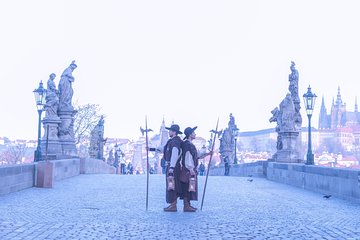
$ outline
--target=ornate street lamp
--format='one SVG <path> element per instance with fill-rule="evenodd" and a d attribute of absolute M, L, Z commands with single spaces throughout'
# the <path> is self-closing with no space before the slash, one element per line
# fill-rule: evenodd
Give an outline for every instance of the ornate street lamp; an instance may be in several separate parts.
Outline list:
<path fill-rule="evenodd" d="M 236 151 L 237 149 L 237 143 L 238 131 L 239 129 L 237 128 L 233 130 L 234 138 L 234 164 L 237 164 L 238 162 Z"/>
<path fill-rule="evenodd" d="M 317 97 L 316 94 L 313 93 L 312 94 L 310 85 L 309 85 L 307 93 L 304 94 L 303 97 L 308 118 L 308 149 L 306 163 L 308 165 L 314 165 L 314 154 L 312 153 L 311 134 L 311 118 L 314 108 L 316 97 Z"/>
<path fill-rule="evenodd" d="M 40 161 L 42 160 L 41 145 L 40 147 L 41 141 L 41 115 L 43 110 L 46 103 L 46 99 L 45 101 L 46 95 L 46 89 L 44 89 L 42 81 L 40 81 L 39 86 L 38 88 L 33 91 L 34 94 L 39 117 L 38 122 L 38 139 L 37 148 L 34 153 L 34 161 Z"/>

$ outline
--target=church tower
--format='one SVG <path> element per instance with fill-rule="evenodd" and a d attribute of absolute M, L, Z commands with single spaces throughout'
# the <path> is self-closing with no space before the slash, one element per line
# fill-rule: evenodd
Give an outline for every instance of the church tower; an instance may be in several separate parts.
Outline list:
<path fill-rule="evenodd" d="M 354 112 L 357 113 L 358 113 L 358 106 L 357 101 L 357 97 L 355 97 L 355 103 Z"/>
<path fill-rule="evenodd" d="M 161 128 L 160 126 L 160 146 L 158 146 L 162 149 L 165 145 L 167 142 L 169 138 L 168 130 L 165 127 L 165 121 L 163 117 Z"/>
<path fill-rule="evenodd" d="M 329 128 L 329 124 L 327 114 L 327 112 L 324 101 L 324 96 L 322 96 L 322 100 L 320 112 L 319 117 L 319 124 L 318 128 L 321 129 L 327 129 Z"/>
<path fill-rule="evenodd" d="M 331 129 L 335 129 L 339 127 L 344 126 L 345 123 L 346 105 L 342 100 L 341 98 L 340 87 L 338 87 L 338 90 L 336 102 L 333 101 L 331 112 Z"/>

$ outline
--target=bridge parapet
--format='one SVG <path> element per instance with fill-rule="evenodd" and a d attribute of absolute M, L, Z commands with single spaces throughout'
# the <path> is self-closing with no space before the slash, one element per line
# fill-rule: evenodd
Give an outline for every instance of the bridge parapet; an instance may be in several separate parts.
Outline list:
<path fill-rule="evenodd" d="M 32 187 L 34 186 L 35 178 L 35 168 L 36 168 L 35 164 L 22 164 L 22 165 L 0 166 L 0 195 L 8 194 L 9 193 L 19 191 L 23 189 Z"/>
<path fill-rule="evenodd" d="M 0 166 L 0 195 L 4 195 L 10 193 L 37 186 L 38 187 L 52 187 L 54 182 L 62 180 L 71 177 L 77 176 L 81 174 L 100 173 L 113 174 L 117 173 L 115 168 L 100 160 L 96 159 L 86 159 L 72 158 L 70 159 L 65 159 L 27 164 Z"/>
<path fill-rule="evenodd" d="M 343 199 L 352 200 L 360 203 L 360 171 L 352 169 L 335 168 L 319 166 L 299 164 L 269 163 L 267 169 L 267 179 L 274 181 L 291 185 L 328 195 L 332 195 Z"/>
<path fill-rule="evenodd" d="M 258 177 L 263 177 L 269 180 L 294 186 L 328 195 L 332 195 L 344 199 L 354 201 L 360 203 L 360 170 L 340 168 L 335 168 L 320 166 L 291 163 L 282 163 L 262 161 L 257 162 L 233 165 L 232 165 L 229 172 L 229 176 Z M 218 166 L 210 169 L 209 175 L 224 175 L 225 170 L 223 166 Z"/>

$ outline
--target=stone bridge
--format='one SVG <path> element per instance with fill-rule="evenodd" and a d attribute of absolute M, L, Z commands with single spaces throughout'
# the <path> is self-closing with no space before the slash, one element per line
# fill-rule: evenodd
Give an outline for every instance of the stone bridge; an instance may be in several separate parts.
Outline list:
<path fill-rule="evenodd" d="M 215 176 L 209 174 L 203 208 L 195 213 L 183 213 L 182 202 L 178 202 L 178 212 L 174 213 L 163 212 L 162 208 L 166 206 L 165 199 L 165 175 L 150 175 L 149 194 L 149 206 L 146 212 L 146 175 L 90 174 L 82 174 L 54 182 L 53 188 L 39 188 L 33 187 L 0 196 L 0 240 L 13 239 L 360 239 L 360 204 L 356 201 L 333 196 L 327 199 L 323 193 L 272 181 L 260 175 L 241 176 L 244 169 L 238 169 L 238 176 Z M 200 208 L 205 176 L 199 176 L 199 201 L 192 204 Z M 252 165 L 253 173 L 260 173 L 260 164 Z M 213 173 L 220 170 L 214 168 Z M 236 172 L 234 167 L 232 173 Z"/>

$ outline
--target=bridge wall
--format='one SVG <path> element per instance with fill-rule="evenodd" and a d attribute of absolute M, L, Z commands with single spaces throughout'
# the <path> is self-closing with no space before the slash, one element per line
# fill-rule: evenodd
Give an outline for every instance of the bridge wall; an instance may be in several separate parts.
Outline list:
<path fill-rule="evenodd" d="M 0 166 L 0 195 L 2 195 L 10 193 L 37 186 L 37 174 L 39 169 L 38 163 L 33 163 L 31 164 L 24 164 L 16 165 Z M 52 178 L 54 182 L 58 181 L 81 174 L 98 173 L 104 173 L 115 174 L 115 168 L 111 166 L 100 160 L 94 159 L 81 159 L 76 158 L 72 159 L 68 159 L 48 161 L 52 163 Z"/>
<path fill-rule="evenodd" d="M 269 180 L 290 185 L 317 192 L 326 195 L 332 195 L 344 199 L 354 201 L 360 203 L 360 170 L 337 168 L 309 165 L 291 163 L 279 163 L 263 161 L 258 162 L 234 165 L 230 166 L 230 176 L 242 176 L 246 177 L 250 176 L 257 177 L 264 177 Z M 220 167 L 214 167 L 210 169 L 209 175 L 224 175 L 225 170 L 223 165 Z"/>
<path fill-rule="evenodd" d="M 9 193 L 19 191 L 26 188 L 30 188 L 34 186 L 35 182 L 35 174 L 36 164 L 21 164 L 23 165 L 0 166 L 0 195 L 8 194 Z"/>
<path fill-rule="evenodd" d="M 341 198 L 355 201 L 360 203 L 360 171 L 351 169 L 335 168 L 319 166 L 298 164 L 274 163 L 269 163 L 267 169 L 267 179 L 274 181 L 291 185 L 328 195 L 329 194 Z"/>
<path fill-rule="evenodd" d="M 243 164 L 232 165 L 229 170 L 230 176 L 241 176 L 248 177 L 246 176 L 261 177 L 266 177 L 266 167 L 268 162 L 266 161 L 260 161 L 256 162 Z M 225 170 L 224 166 L 217 166 L 210 169 L 209 175 L 224 175 L 225 171 Z"/>
<path fill-rule="evenodd" d="M 116 168 L 105 163 L 105 162 L 98 159 L 93 159 L 87 158 L 89 159 L 80 159 L 81 166 L 80 171 L 81 174 L 91 174 L 95 173 L 97 174 L 101 173 L 110 174 L 115 174 L 116 172 Z"/>
<path fill-rule="evenodd" d="M 53 168 L 54 176 L 54 180 L 57 181 L 62 180 L 67 178 L 76 176 L 80 174 L 80 159 L 76 158 L 72 159 L 70 159 L 58 160 L 51 161 L 54 165 L 54 170 Z"/>

